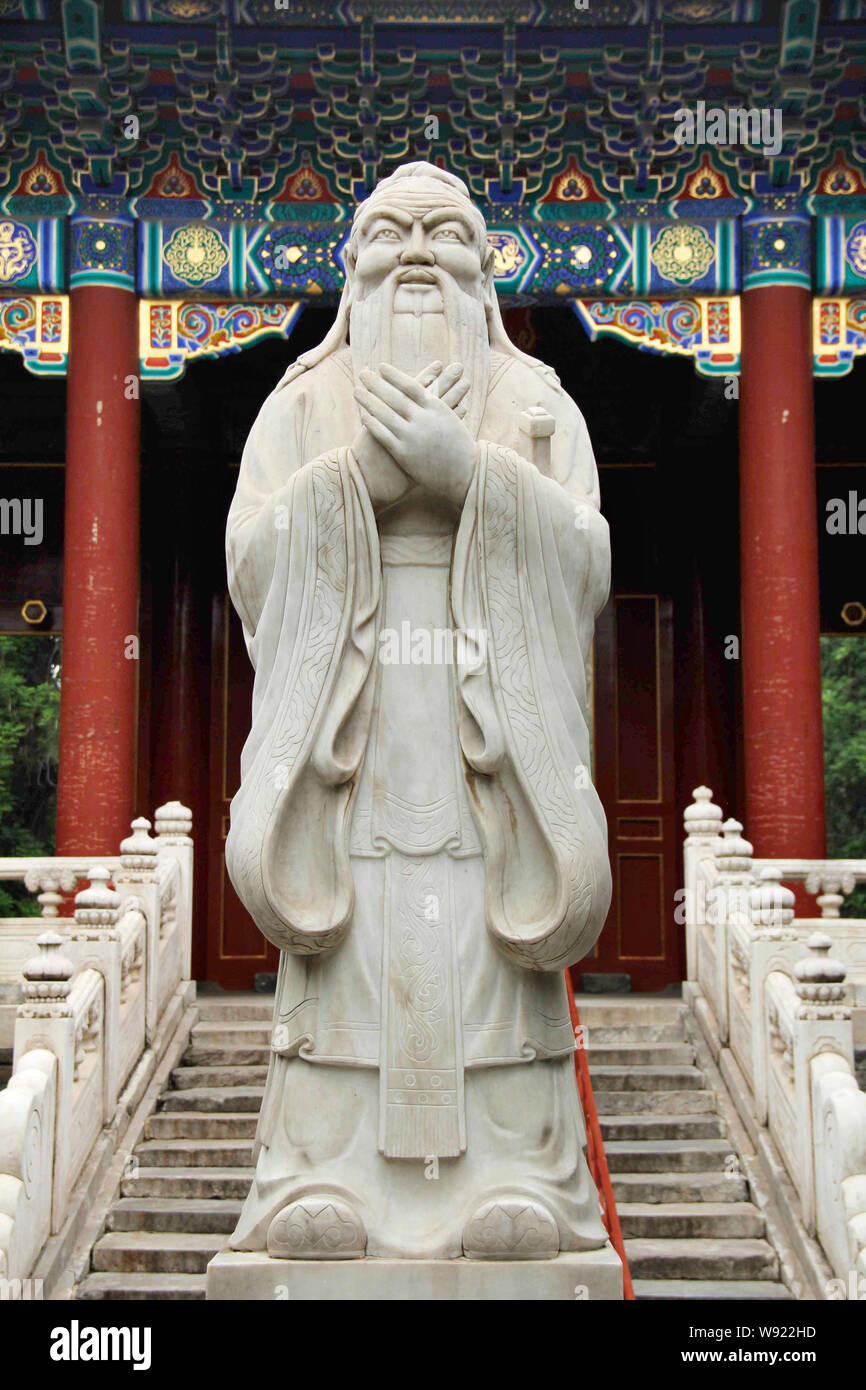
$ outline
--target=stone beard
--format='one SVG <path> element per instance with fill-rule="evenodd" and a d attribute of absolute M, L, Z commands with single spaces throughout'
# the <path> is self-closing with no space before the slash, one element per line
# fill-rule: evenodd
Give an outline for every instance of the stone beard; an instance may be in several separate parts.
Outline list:
<path fill-rule="evenodd" d="M 347 287 L 334 329 L 320 347 L 297 362 L 265 403 L 247 443 L 227 527 L 228 580 L 256 669 L 252 728 L 245 747 L 226 851 L 232 882 L 260 929 L 281 951 L 269 1071 L 256 1139 L 256 1175 L 231 1247 L 280 1259 L 539 1259 L 604 1247 L 606 1237 L 586 1159 L 564 969 L 592 949 L 608 909 L 610 886 L 604 815 L 594 789 L 574 772 L 590 765 L 586 673 L 595 619 L 608 594 L 609 546 L 590 443 L 580 413 L 549 370 L 518 352 L 502 330 L 482 223 L 460 180 L 427 164 L 411 164 L 381 183 L 356 217 L 347 263 Z M 404 632 L 480 635 L 478 662 L 380 661 L 380 634 Z M 520 418 L 531 406 L 551 416 L 550 464 L 541 472 Z M 418 379 L 433 361 L 443 363 L 441 390 Z M 387 471 L 403 470 L 410 486 L 386 493 Z M 459 399 L 446 384 L 452 364 L 464 367 Z M 573 525 L 577 504 L 590 516 L 585 528 Z"/>
<path fill-rule="evenodd" d="M 476 435 L 486 401 L 489 370 L 489 351 L 484 298 L 465 292 L 450 279 L 425 268 L 423 273 L 430 277 L 430 286 L 399 284 L 393 276 L 363 297 L 356 299 L 350 311 L 350 344 L 353 370 L 356 380 L 363 369 L 376 369 L 384 362 L 400 366 L 413 377 L 434 361 L 462 363 L 470 384 L 467 426 Z"/>

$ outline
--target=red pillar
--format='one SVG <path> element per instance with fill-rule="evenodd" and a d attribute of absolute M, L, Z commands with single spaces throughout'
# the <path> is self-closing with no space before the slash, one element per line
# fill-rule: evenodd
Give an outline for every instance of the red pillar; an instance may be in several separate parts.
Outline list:
<path fill-rule="evenodd" d="M 742 369 L 739 405 L 740 416 L 742 643 L 746 798 L 745 831 L 758 857 L 822 857 L 825 851 L 818 549 L 815 478 L 810 292 L 793 284 L 748 289 L 742 296 Z"/>
<path fill-rule="evenodd" d="M 71 290 L 67 416 L 62 663 L 57 838 L 57 854 L 115 854 L 135 811 L 137 655 L 127 639 L 138 635 L 139 549 L 139 432 L 137 302 L 134 292 L 114 286 L 89 284 Z"/>

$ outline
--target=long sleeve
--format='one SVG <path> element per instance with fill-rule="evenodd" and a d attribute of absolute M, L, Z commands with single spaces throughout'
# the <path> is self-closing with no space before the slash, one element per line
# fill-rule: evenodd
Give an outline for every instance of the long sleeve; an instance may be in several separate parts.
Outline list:
<path fill-rule="evenodd" d="M 530 970 L 559 970 L 590 951 L 606 918 L 611 892 L 604 813 L 591 782 L 585 667 L 595 618 L 607 596 L 609 581 L 608 525 L 590 503 L 575 526 L 575 495 L 506 447 L 480 445 L 478 468 L 464 507 L 455 549 L 451 600 L 457 626 L 487 631 L 487 663 L 461 672 L 459 730 L 487 863 L 487 929 L 509 958 Z"/>

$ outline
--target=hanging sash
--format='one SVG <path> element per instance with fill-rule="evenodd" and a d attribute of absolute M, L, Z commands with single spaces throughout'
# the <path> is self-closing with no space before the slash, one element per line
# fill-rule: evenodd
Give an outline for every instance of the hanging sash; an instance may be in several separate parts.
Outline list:
<path fill-rule="evenodd" d="M 393 851 L 386 860 L 382 998 L 383 1024 L 381 1035 L 379 1149 L 386 1157 L 405 1158 L 456 1157 L 465 1152 L 466 1138 L 460 997 L 456 955 L 451 862 L 447 853 L 415 858 Z"/>

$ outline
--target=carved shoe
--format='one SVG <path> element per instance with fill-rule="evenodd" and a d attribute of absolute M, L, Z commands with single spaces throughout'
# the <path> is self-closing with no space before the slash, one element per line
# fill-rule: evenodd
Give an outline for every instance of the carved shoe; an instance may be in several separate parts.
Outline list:
<path fill-rule="evenodd" d="M 465 1226 L 463 1238 L 464 1255 L 476 1259 L 540 1259 L 553 1258 L 559 1253 L 560 1241 L 557 1224 L 542 1203 L 535 1199 L 516 1195 L 505 1195 L 484 1202 Z"/>
<path fill-rule="evenodd" d="M 327 1194 L 311 1194 L 289 1203 L 270 1222 L 267 1239 L 267 1252 L 273 1258 L 294 1259 L 350 1259 L 363 1257 L 366 1249 L 366 1232 L 360 1219 L 346 1201 Z"/>

